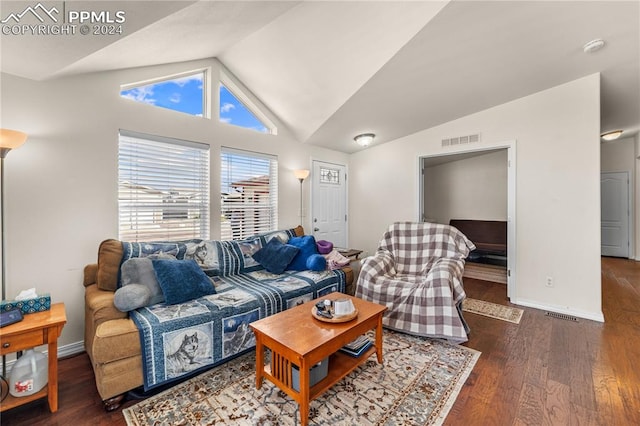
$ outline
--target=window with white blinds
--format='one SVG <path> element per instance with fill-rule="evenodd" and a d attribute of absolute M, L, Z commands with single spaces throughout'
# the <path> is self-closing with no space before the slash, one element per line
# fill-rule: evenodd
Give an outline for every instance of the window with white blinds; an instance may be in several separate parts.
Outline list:
<path fill-rule="evenodd" d="M 180 240 L 196 238 L 209 239 L 209 145 L 162 137 L 139 134 L 120 130 L 119 139 L 118 177 L 119 193 L 119 238 L 124 241 Z"/>
<path fill-rule="evenodd" d="M 222 147 L 221 155 L 221 239 L 226 240 L 243 238 L 277 229 L 277 171 L 278 167 L 277 157 L 269 155 L 231 149 Z"/>

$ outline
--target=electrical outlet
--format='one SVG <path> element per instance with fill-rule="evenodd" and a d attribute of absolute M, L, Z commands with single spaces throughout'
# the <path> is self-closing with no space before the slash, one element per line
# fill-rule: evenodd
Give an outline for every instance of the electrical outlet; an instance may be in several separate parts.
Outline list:
<path fill-rule="evenodd" d="M 547 278 L 546 276 L 546 287 L 554 287 L 553 278 L 548 276 Z"/>

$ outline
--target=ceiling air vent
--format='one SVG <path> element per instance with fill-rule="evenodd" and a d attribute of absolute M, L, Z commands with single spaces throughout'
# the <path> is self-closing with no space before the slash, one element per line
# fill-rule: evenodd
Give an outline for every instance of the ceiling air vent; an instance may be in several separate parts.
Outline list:
<path fill-rule="evenodd" d="M 442 139 L 442 147 L 458 145 L 471 143 L 475 143 L 480 142 L 480 134 L 474 134 L 470 135 L 462 136 L 457 137 Z"/>

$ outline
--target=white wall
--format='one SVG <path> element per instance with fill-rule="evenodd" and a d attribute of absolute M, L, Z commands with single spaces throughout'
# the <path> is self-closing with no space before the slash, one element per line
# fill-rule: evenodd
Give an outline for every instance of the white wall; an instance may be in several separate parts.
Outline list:
<path fill-rule="evenodd" d="M 629 254 L 631 258 L 640 259 L 634 253 L 638 243 L 635 230 L 638 225 L 637 211 L 635 205 L 638 190 L 636 186 L 636 164 L 637 160 L 635 155 L 636 145 L 635 138 L 631 137 L 608 142 L 601 143 L 601 172 L 629 172 L 631 197 L 630 202 L 630 249 Z"/>
<path fill-rule="evenodd" d="M 99 243 L 106 238 L 118 238 L 117 167 L 118 130 L 122 129 L 206 143 L 211 146 L 211 239 L 219 236 L 219 171 L 220 146 L 226 146 L 278 155 L 279 164 L 279 228 L 292 227 L 299 223 L 299 181 L 293 176 L 292 169 L 310 168 L 312 157 L 326 161 L 347 164 L 348 155 L 298 143 L 274 116 L 269 116 L 279 127 L 277 136 L 267 135 L 225 124 L 123 99 L 119 96 L 120 84 L 131 83 L 202 68 L 209 68 L 215 91 L 220 65 L 215 59 L 195 62 L 84 75 L 49 81 L 37 82 L 3 74 L 1 84 L 2 98 L 1 127 L 22 130 L 30 135 L 26 144 L 8 154 L 5 164 L 7 295 L 11 299 L 21 290 L 34 287 L 40 292 L 50 292 L 53 302 L 65 302 L 68 322 L 62 334 L 61 345 L 83 340 L 84 291 L 82 285 L 83 268 L 87 264 L 96 262 Z M 309 191 L 308 179 L 305 183 L 305 193 Z"/>
<path fill-rule="evenodd" d="M 425 168 L 424 179 L 424 207 L 425 217 L 435 219 L 437 223 L 448 224 L 450 219 L 507 220 L 507 149 L 499 151 L 445 163 L 440 165 Z"/>
<path fill-rule="evenodd" d="M 635 194 L 635 219 L 634 223 L 635 227 L 635 260 L 640 262 L 640 135 L 636 134 L 634 138 L 635 140 L 635 148 L 634 157 L 636 158 L 635 163 Z"/>
<path fill-rule="evenodd" d="M 482 134 L 482 141 L 477 145 L 496 146 L 506 141 L 516 140 L 517 151 L 516 204 L 516 264 L 517 278 L 514 302 L 564 312 L 587 318 L 601 319 L 600 248 L 600 208 L 599 185 L 600 161 L 600 75 L 594 74 L 397 140 L 361 151 L 351 156 L 350 203 L 350 242 L 353 247 L 374 251 L 383 232 L 391 222 L 399 220 L 418 220 L 418 156 L 457 152 L 460 148 L 441 148 L 441 139 L 457 135 Z M 544 287 L 547 276 L 554 278 L 555 288 Z"/>

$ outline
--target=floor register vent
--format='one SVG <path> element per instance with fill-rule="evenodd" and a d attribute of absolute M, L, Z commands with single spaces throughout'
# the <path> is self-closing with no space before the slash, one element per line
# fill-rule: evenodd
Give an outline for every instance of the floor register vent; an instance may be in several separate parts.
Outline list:
<path fill-rule="evenodd" d="M 442 139 L 442 147 L 449 146 L 459 145 L 471 143 L 475 143 L 480 142 L 481 136 L 479 133 L 475 134 L 450 138 Z"/>
<path fill-rule="evenodd" d="M 569 321 L 578 322 L 578 318 L 570 315 L 563 314 L 552 312 L 545 312 L 545 315 L 550 317 Z"/>

